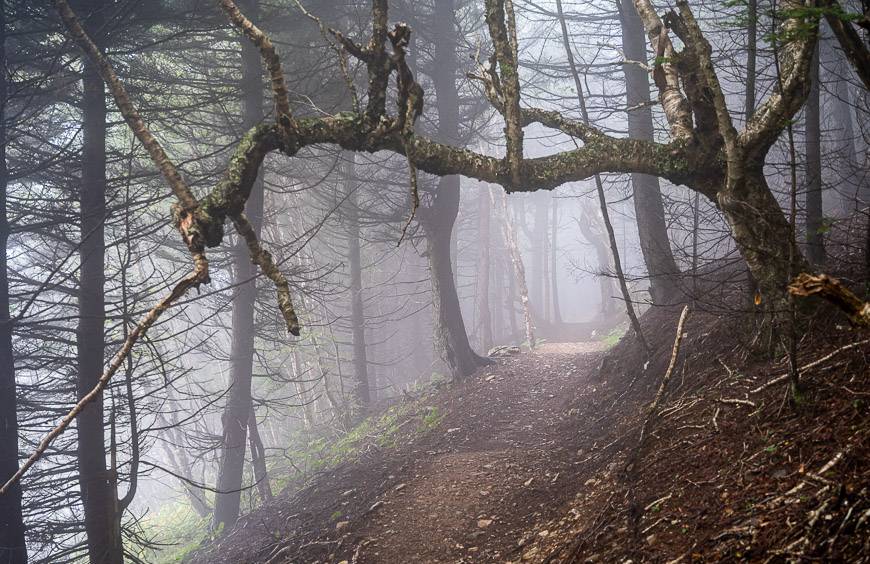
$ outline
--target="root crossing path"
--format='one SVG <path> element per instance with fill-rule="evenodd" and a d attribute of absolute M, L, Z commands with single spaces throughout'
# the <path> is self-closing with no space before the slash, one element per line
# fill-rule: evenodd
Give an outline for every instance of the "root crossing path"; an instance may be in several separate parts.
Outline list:
<path fill-rule="evenodd" d="M 525 537 L 535 524 L 552 517 L 550 508 L 559 508 L 576 486 L 566 487 L 567 481 L 573 479 L 572 466 L 577 459 L 567 407 L 578 385 L 585 386 L 597 356 L 598 343 L 544 344 L 537 351 L 500 359 L 498 364 L 478 372 L 449 398 L 442 423 L 419 456 L 408 458 L 400 473 L 389 476 L 391 483 L 355 531 L 357 540 L 348 560 L 363 563 L 434 562 L 502 562 L 519 558 L 530 539 Z"/>

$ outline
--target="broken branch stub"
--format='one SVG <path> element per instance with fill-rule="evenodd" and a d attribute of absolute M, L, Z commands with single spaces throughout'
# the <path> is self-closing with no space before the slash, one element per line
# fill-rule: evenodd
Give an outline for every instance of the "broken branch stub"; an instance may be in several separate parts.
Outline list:
<path fill-rule="evenodd" d="M 833 304 L 844 312 L 855 326 L 870 327 L 870 302 L 866 302 L 861 299 L 837 279 L 825 274 L 813 275 L 806 273 L 802 273 L 793 280 L 788 289 L 793 296 L 802 297 L 817 296 Z"/>

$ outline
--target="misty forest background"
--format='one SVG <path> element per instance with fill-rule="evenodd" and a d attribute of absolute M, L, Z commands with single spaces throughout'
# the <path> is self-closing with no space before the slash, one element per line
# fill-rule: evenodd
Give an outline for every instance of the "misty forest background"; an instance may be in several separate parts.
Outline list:
<path fill-rule="evenodd" d="M 620 268 L 636 313 L 689 300 L 696 308 L 729 317 L 764 307 L 720 209 L 699 193 L 649 175 L 606 173 L 556 188 L 508 195 L 501 186 L 458 176 L 419 175 L 420 207 L 413 216 L 406 158 L 384 151 L 372 153 L 321 145 L 304 148 L 292 159 L 267 156 L 245 210 L 291 285 L 302 336 L 289 337 L 271 285 L 251 262 L 247 246 L 234 233 L 209 252 L 211 284 L 189 293 L 138 344 L 104 392 L 20 482 L 30 562 L 77 562 L 117 525 L 130 561 L 172 562 L 277 494 L 341 459 L 355 439 L 371 431 L 365 417 L 426 387 L 464 378 L 482 364 L 493 347 L 532 347 L 544 341 L 605 341 L 610 345 L 631 328 L 616 271 Z M 142 315 L 174 285 L 189 259 L 168 212 L 174 196 L 115 106 L 94 63 L 82 56 L 49 2 L 3 0 L 0 20 L 3 72 L 0 84 L 0 207 L 0 274 L 0 417 L 4 422 L 0 477 L 5 481 L 95 380 Z M 257 123 L 274 119 L 269 83 L 258 50 L 233 29 L 214 1 L 75 0 L 70 2 L 97 46 L 107 55 L 145 120 L 195 192 L 206 192 L 218 181 L 241 136 Z M 786 212 L 794 188 L 797 242 L 811 263 L 854 273 L 866 271 L 870 129 L 867 92 L 824 21 L 810 68 L 812 84 L 806 102 L 767 154 L 763 174 Z M 587 121 L 615 137 L 665 140 L 670 129 L 648 71 L 656 59 L 633 3 L 607 0 L 514 1 L 523 102 Z M 494 156 L 504 152 L 503 122 L 472 75 L 491 50 L 483 3 L 471 0 L 390 1 L 390 21 L 406 21 L 413 31 L 407 62 L 427 96 L 417 129 L 433 139 Z M 347 111 L 368 86 L 364 64 L 337 51 L 329 36 L 291 0 L 239 0 L 238 6 L 269 35 L 280 54 L 295 115 L 320 117 Z M 701 0 L 691 6 L 713 48 L 715 68 L 738 129 L 780 81 L 775 12 L 770 2 Z M 346 0 L 304 0 L 305 10 L 351 38 L 366 38 L 371 24 L 369 2 Z M 534 123 L 525 128 L 525 157 L 532 158 L 575 148 L 573 137 Z M 101 479 L 107 492 L 84 508 L 79 483 Z M 596 182 L 607 197 L 604 217 Z"/>

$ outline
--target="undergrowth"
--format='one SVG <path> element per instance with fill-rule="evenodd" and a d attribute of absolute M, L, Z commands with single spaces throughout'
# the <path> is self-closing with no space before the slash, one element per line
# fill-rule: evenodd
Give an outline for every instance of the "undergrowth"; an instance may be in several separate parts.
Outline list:
<path fill-rule="evenodd" d="M 286 492 L 299 488 L 313 475 L 356 459 L 370 449 L 393 449 L 397 447 L 403 432 L 417 435 L 426 433 L 440 425 L 444 415 L 436 407 L 425 404 L 431 390 L 426 390 L 415 400 L 399 402 L 380 412 L 362 420 L 347 432 L 338 434 L 331 430 L 316 435 L 309 431 L 298 432 L 292 439 L 280 459 L 270 461 L 269 476 L 273 492 Z M 153 535 L 157 548 L 138 555 L 142 560 L 156 564 L 180 563 L 205 542 L 220 534 L 210 528 L 211 516 L 200 517 L 185 500 L 179 500 L 165 505 L 157 512 L 146 516 L 141 522 L 143 529 Z M 243 496 L 243 513 L 252 510 L 254 490 L 250 487 Z M 250 469 L 246 468 L 245 483 L 251 483 Z"/>

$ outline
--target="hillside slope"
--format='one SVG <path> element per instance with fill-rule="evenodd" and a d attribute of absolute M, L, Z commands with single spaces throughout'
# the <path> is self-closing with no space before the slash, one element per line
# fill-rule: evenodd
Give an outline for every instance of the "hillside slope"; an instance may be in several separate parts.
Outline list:
<path fill-rule="evenodd" d="M 733 342 L 743 327 L 709 314 L 691 313 L 676 370 L 643 451 L 637 452 L 639 428 L 670 357 L 678 311 L 662 309 L 644 315 L 644 329 L 656 352 L 649 363 L 629 336 L 605 354 L 590 344 L 546 345 L 533 352 L 502 358 L 467 380 L 415 403 L 397 424 L 401 431 L 389 445 L 372 444 L 355 460 L 318 476 L 294 496 L 286 496 L 242 519 L 235 529 L 197 554 L 193 562 L 533 562 L 779 560 L 801 559 L 868 561 L 870 524 L 868 452 L 870 382 L 868 337 L 823 318 L 801 345 L 801 365 L 822 360 L 805 371 L 808 388 L 800 405 L 788 405 L 784 383 L 757 389 L 784 371 L 783 359 L 754 359 Z M 636 453 L 638 461 L 633 472 L 626 472 L 626 461 Z"/>

